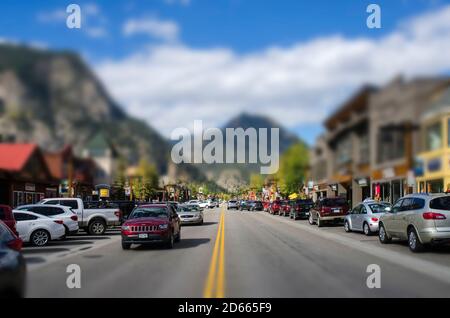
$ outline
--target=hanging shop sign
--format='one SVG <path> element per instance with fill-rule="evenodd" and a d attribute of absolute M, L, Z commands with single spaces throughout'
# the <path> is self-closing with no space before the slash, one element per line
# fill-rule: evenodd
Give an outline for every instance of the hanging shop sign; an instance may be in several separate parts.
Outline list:
<path fill-rule="evenodd" d="M 363 187 L 368 186 L 368 182 L 367 178 L 362 178 L 357 180 L 359 186 Z"/>
<path fill-rule="evenodd" d="M 25 185 L 25 191 L 30 192 L 35 192 L 36 189 L 35 184 L 27 183 Z"/>

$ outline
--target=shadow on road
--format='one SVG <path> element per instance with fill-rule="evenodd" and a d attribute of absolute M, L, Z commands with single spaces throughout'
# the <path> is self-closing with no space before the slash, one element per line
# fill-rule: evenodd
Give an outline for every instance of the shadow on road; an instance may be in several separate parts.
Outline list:
<path fill-rule="evenodd" d="M 200 225 L 201 224 L 183 224 L 182 227 L 194 227 L 201 226 L 199 227 L 204 226 L 209 226 L 217 224 L 219 222 L 204 222 L 204 223 Z"/>
<path fill-rule="evenodd" d="M 65 252 L 70 250 L 68 248 L 46 247 L 39 247 L 33 248 L 35 247 L 29 247 L 31 248 L 23 249 L 23 251 L 22 251 L 24 255 L 31 254 L 48 253 L 52 253 Z"/>
<path fill-rule="evenodd" d="M 36 264 L 43 263 L 45 262 L 45 258 L 39 257 L 25 257 L 27 264 Z"/>
<path fill-rule="evenodd" d="M 203 244 L 206 244 L 210 242 L 210 238 L 188 238 L 186 239 L 182 239 L 181 242 L 175 244 L 173 249 L 180 249 L 193 248 Z M 159 250 L 163 250 L 167 249 L 165 245 L 163 244 L 149 244 L 147 245 L 137 245 L 137 246 L 133 248 L 133 250 L 138 251 Z"/>

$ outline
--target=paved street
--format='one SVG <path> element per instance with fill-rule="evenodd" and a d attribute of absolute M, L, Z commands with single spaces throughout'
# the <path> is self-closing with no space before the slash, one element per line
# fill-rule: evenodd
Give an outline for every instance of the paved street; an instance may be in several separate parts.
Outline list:
<path fill-rule="evenodd" d="M 162 247 L 136 247 L 128 251 L 121 250 L 119 230 L 110 231 L 105 237 L 92 237 L 82 234 L 40 249 L 25 248 L 24 253 L 29 263 L 28 296 L 35 297 L 250 297 L 450 297 L 450 247 L 436 248 L 422 254 L 412 254 L 404 244 L 396 243 L 386 246 L 379 244 L 377 236 L 369 237 L 354 233 L 345 233 L 341 227 L 331 227 L 319 228 L 309 225 L 307 221 L 295 221 L 279 216 L 272 216 L 264 212 L 233 212 L 214 209 L 205 212 L 205 224 L 201 226 L 186 226 L 182 228 L 182 241 L 171 250 L 167 250 Z M 70 264 L 77 264 L 81 266 L 82 288 L 70 290 L 66 286 L 66 267 Z M 366 268 L 370 263 L 381 266 L 381 289 L 368 289 Z"/>

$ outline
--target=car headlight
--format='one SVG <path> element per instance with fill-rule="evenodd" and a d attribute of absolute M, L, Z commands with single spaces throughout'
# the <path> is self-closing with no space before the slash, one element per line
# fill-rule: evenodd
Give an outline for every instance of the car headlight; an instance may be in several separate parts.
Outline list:
<path fill-rule="evenodd" d="M 131 227 L 130 229 L 130 226 L 122 226 L 122 230 L 125 231 L 130 231 Z"/>
<path fill-rule="evenodd" d="M 168 226 L 170 225 L 166 224 L 161 224 L 160 226 L 159 224 L 159 229 L 164 230 L 168 229 Z"/>

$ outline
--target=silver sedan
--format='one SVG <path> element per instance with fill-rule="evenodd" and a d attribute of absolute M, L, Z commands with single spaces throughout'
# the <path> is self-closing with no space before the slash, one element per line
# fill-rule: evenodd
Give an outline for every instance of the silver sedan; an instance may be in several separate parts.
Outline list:
<path fill-rule="evenodd" d="M 200 208 L 196 205 L 180 205 L 178 208 L 177 213 L 180 219 L 182 225 L 190 224 L 195 224 L 202 225 L 204 222 L 204 217 L 203 213 Z"/>
<path fill-rule="evenodd" d="M 346 217 L 344 221 L 344 228 L 346 232 L 353 232 L 351 231 L 362 232 L 368 236 L 379 231 L 379 221 L 381 216 L 390 211 L 391 207 L 391 204 L 386 202 L 381 202 L 373 200 L 365 200 L 350 211 Z"/>

